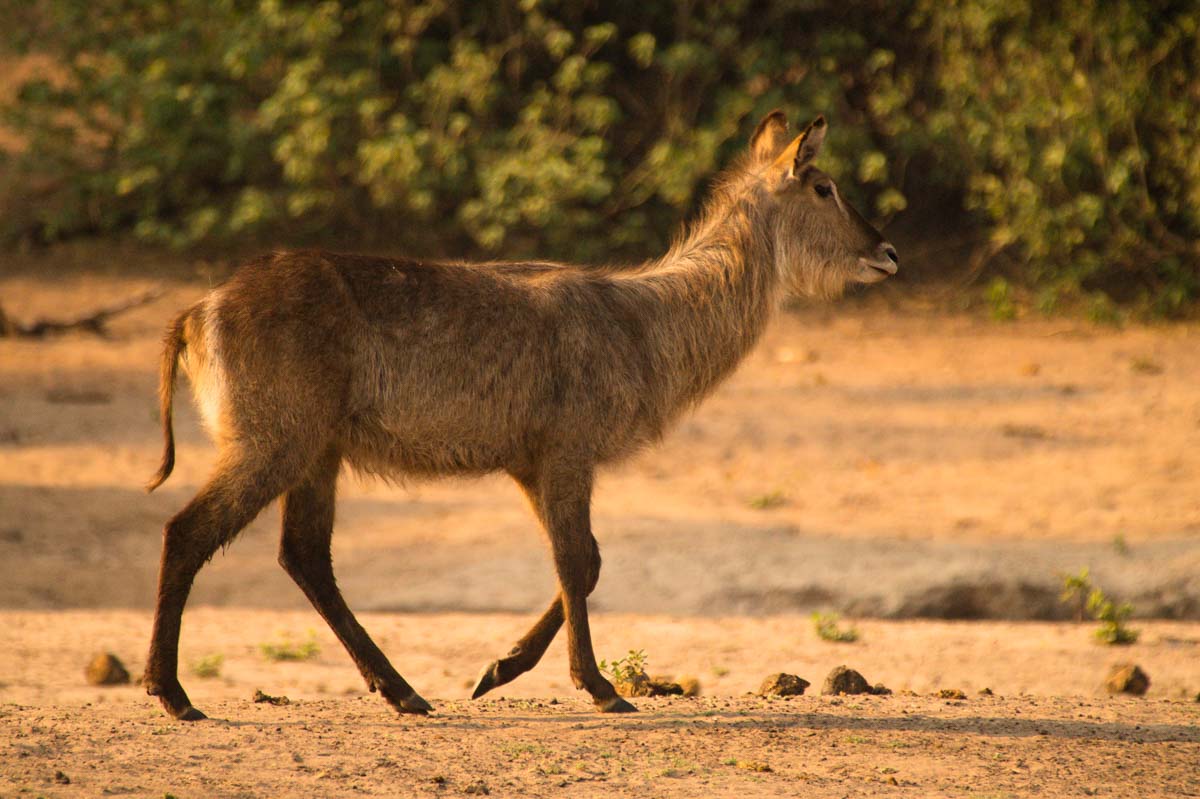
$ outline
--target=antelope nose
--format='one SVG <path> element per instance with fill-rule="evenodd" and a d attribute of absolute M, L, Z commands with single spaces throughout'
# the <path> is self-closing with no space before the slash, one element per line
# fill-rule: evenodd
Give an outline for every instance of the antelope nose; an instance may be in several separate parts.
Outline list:
<path fill-rule="evenodd" d="M 884 255 L 894 264 L 898 265 L 898 254 L 894 246 L 887 242 L 884 242 L 880 248 Z"/>

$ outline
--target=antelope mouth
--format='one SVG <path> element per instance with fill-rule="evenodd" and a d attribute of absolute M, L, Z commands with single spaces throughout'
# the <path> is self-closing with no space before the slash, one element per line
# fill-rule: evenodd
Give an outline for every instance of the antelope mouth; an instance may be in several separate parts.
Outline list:
<path fill-rule="evenodd" d="M 861 278 L 863 282 L 879 282 L 897 273 L 898 269 L 897 264 L 889 259 L 881 260 L 869 260 L 861 257 L 859 260 Z"/>

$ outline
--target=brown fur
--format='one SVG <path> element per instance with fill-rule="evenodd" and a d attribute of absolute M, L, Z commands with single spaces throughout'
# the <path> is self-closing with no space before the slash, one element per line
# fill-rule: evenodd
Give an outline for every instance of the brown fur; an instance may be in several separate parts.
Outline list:
<path fill-rule="evenodd" d="M 177 317 L 167 330 L 164 340 L 164 351 L 160 363 L 159 399 L 160 415 L 164 437 L 164 450 L 162 462 L 156 475 L 147 485 L 147 491 L 152 491 L 164 482 L 173 470 L 175 453 L 173 427 L 173 398 L 179 358 L 184 349 L 184 324 L 191 311 L 187 311 Z"/>
<path fill-rule="evenodd" d="M 632 710 L 597 670 L 588 630 L 586 599 L 599 577 L 600 559 L 588 516 L 594 469 L 621 459 L 662 436 L 673 420 L 713 390 L 755 343 L 782 296 L 789 290 L 832 295 L 850 281 L 871 282 L 894 269 L 895 251 L 840 198 L 812 190 L 829 179 L 810 165 L 826 129 L 820 119 L 788 144 L 782 113 L 765 118 L 753 137 L 750 157 L 724 175 L 701 219 L 661 259 L 636 266 L 593 268 L 535 262 L 469 264 L 312 252 L 278 253 L 250 263 L 170 326 L 162 364 L 164 461 L 150 489 L 167 479 L 173 464 L 171 400 L 176 364 L 181 358 L 221 457 L 213 479 L 166 527 L 155 629 L 144 683 L 176 718 L 198 718 L 176 677 L 179 618 L 195 572 L 273 499 L 283 496 L 281 563 L 333 628 L 368 682 L 401 712 L 425 712 L 429 707 L 393 668 L 354 619 L 335 585 L 329 553 L 336 479 L 341 464 L 391 478 L 506 472 L 523 488 L 550 539 L 561 590 L 541 619 L 508 656 L 487 666 L 475 690 L 476 697 L 534 666 L 565 619 L 568 627 L 571 675 L 602 710 Z"/>

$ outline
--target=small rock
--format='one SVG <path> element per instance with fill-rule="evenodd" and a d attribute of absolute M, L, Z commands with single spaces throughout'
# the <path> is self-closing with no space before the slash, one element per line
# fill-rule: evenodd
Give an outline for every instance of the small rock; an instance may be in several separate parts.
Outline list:
<path fill-rule="evenodd" d="M 964 700 L 967 698 L 965 692 L 959 689 L 948 688 L 946 689 L 940 689 L 938 693 L 939 698 L 950 700 Z"/>
<path fill-rule="evenodd" d="M 626 697 L 640 697 L 649 696 L 649 687 L 650 679 L 644 672 L 643 673 L 632 675 L 628 679 L 618 680 L 614 680 L 614 688 L 619 695 Z"/>
<path fill-rule="evenodd" d="M 284 706 L 290 704 L 290 699 L 286 696 L 273 696 L 256 689 L 253 698 L 253 702 L 258 703 L 265 703 L 277 706 Z"/>
<path fill-rule="evenodd" d="M 764 680 L 758 692 L 759 696 L 798 696 L 803 695 L 806 689 L 810 686 L 809 682 L 795 675 L 784 673 L 778 673 L 769 676 Z"/>
<path fill-rule="evenodd" d="M 685 695 L 685 690 L 680 684 L 662 676 L 651 678 L 643 672 L 632 676 L 628 679 L 614 682 L 614 686 L 618 694 L 625 697 L 647 697 L 679 695 Z"/>
<path fill-rule="evenodd" d="M 71 783 L 70 777 L 60 770 L 57 770 L 54 775 L 54 782 L 58 784 L 66 785 Z"/>
<path fill-rule="evenodd" d="M 881 683 L 877 683 L 870 689 L 870 694 L 880 696 L 889 695 L 893 694 L 892 690 L 886 687 Z"/>
<path fill-rule="evenodd" d="M 464 793 L 471 795 L 490 795 L 490 790 L 486 783 L 480 780 L 469 785 L 464 789 Z"/>
<path fill-rule="evenodd" d="M 657 676 L 650 678 L 648 686 L 650 691 L 649 696 L 682 696 L 685 692 L 683 687 L 677 682 L 665 676 Z"/>
<path fill-rule="evenodd" d="M 993 690 L 989 687 L 984 687 L 978 692 L 982 696 L 993 696 L 994 694 Z"/>
<path fill-rule="evenodd" d="M 114 685 L 127 684 L 131 681 L 129 673 L 119 659 L 111 653 L 101 653 L 94 656 L 86 667 L 85 674 L 88 683 L 94 685 Z"/>
<path fill-rule="evenodd" d="M 822 690 L 822 695 L 833 695 L 844 694 L 848 695 L 859 694 L 887 695 L 892 692 L 881 684 L 872 687 L 859 672 L 842 665 L 833 669 L 826 678 Z"/>
<path fill-rule="evenodd" d="M 677 683 L 682 689 L 684 697 L 696 697 L 701 695 L 701 685 L 698 678 L 688 675 L 677 677 Z"/>
<path fill-rule="evenodd" d="M 1114 666 L 1105 682 L 1105 686 L 1110 694 L 1125 693 L 1141 696 L 1147 692 L 1151 681 L 1148 676 L 1138 665 L 1127 663 Z"/>
<path fill-rule="evenodd" d="M 738 761 L 737 768 L 749 771 L 763 773 L 768 773 L 773 771 L 772 767 L 767 763 L 762 761 L 751 761 Z"/>

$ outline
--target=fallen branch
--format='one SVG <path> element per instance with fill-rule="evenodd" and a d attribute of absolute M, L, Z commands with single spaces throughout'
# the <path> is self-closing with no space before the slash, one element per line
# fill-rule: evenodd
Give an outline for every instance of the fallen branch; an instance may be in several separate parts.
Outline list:
<path fill-rule="evenodd" d="M 0 305 L 0 337 L 43 338 L 49 335 L 74 330 L 82 330 L 100 336 L 108 336 L 107 324 L 110 320 L 119 315 L 147 304 L 161 297 L 164 292 L 160 289 L 153 289 L 131 298 L 99 309 L 89 314 L 71 319 L 39 319 L 27 324 L 16 321 L 7 315 Z"/>

